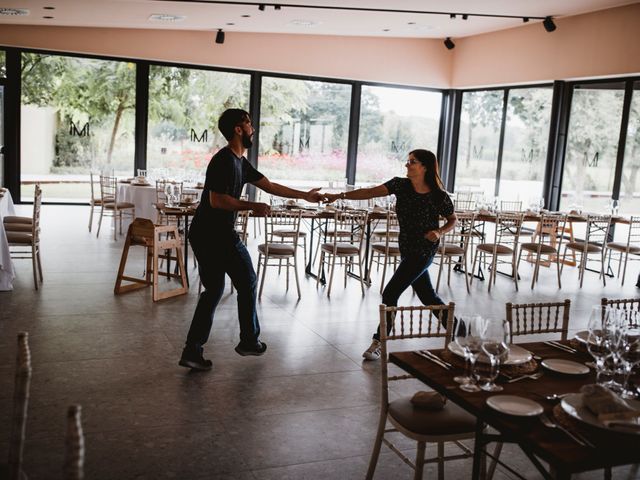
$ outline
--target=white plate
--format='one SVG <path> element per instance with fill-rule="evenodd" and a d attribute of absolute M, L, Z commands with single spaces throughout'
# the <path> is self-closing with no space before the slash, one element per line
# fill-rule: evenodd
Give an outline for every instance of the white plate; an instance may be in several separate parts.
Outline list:
<path fill-rule="evenodd" d="M 541 365 L 549 370 L 559 373 L 571 375 L 583 375 L 589 373 L 590 369 L 586 365 L 568 360 L 562 359 L 557 359 L 549 358 L 551 359 L 546 359 L 541 362 Z"/>
<path fill-rule="evenodd" d="M 487 398 L 486 402 L 489 407 L 501 413 L 516 416 L 536 416 L 541 414 L 544 410 L 540 404 L 532 400 L 522 397 L 511 395 L 498 395 Z"/>
<path fill-rule="evenodd" d="M 598 420 L 597 416 L 592 413 L 583 403 L 583 393 L 576 393 L 565 396 L 561 401 L 561 406 L 567 414 L 578 420 L 591 425 L 595 427 L 611 431 L 633 435 L 640 435 L 640 430 L 636 432 L 627 429 L 614 427 L 608 427 Z M 634 400 L 625 400 L 631 407 L 640 410 L 640 401 Z"/>
<path fill-rule="evenodd" d="M 532 359 L 532 354 L 527 350 L 516 345 L 510 345 L 507 359 L 501 365 L 516 365 L 526 363 Z M 461 348 L 454 342 L 450 342 L 448 345 L 448 349 L 453 353 L 464 358 L 464 354 Z M 481 355 L 478 361 L 488 363 L 488 359 Z"/>

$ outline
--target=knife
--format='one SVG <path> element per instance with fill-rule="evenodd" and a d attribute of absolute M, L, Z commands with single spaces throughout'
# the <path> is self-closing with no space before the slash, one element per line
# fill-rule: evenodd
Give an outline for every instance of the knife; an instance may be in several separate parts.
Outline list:
<path fill-rule="evenodd" d="M 449 362 L 443 359 L 437 355 L 425 349 L 426 350 L 421 350 L 421 352 L 429 356 L 430 356 L 444 364 L 449 368 L 453 368 L 453 365 Z"/>
<path fill-rule="evenodd" d="M 448 370 L 449 370 L 449 367 L 444 363 L 440 360 L 431 356 L 427 355 L 421 351 L 414 351 L 413 353 L 422 357 Z"/>
<path fill-rule="evenodd" d="M 556 343 L 552 341 L 547 341 L 543 343 L 549 346 L 550 346 L 568 353 L 577 353 L 577 350 L 559 343 Z"/>

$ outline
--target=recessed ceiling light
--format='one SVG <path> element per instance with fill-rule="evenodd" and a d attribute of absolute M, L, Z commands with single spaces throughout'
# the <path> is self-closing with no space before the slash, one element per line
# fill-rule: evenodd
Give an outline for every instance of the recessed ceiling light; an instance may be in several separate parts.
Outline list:
<path fill-rule="evenodd" d="M 388 29 L 383 29 L 384 32 L 388 32 L 391 30 L 387 28 Z"/>
<path fill-rule="evenodd" d="M 232 26 L 236 24 L 232 22 L 231 22 L 226 23 L 227 26 Z"/>
<path fill-rule="evenodd" d="M 294 19 L 289 22 L 289 25 L 308 27 L 319 25 L 322 22 L 312 21 L 314 20 L 298 19 Z"/>
<path fill-rule="evenodd" d="M 415 22 L 408 22 L 408 25 L 414 25 L 417 23 Z"/>
<path fill-rule="evenodd" d="M 16 8 L 8 8 L 0 7 L 0 15 L 9 16 L 24 16 L 29 15 L 30 11 L 26 9 Z"/>
<path fill-rule="evenodd" d="M 48 10 L 55 10 L 55 7 L 50 6 L 46 6 L 44 7 L 43 8 L 43 9 Z"/>
<path fill-rule="evenodd" d="M 52 19 L 55 17 L 51 16 L 44 16 L 41 18 L 48 19 Z"/>
<path fill-rule="evenodd" d="M 248 18 L 251 16 L 247 14 L 240 16 L 244 18 Z"/>
<path fill-rule="evenodd" d="M 182 15 L 164 14 L 151 14 L 148 19 L 151 21 L 168 22 L 175 22 L 184 20 L 187 17 Z"/>

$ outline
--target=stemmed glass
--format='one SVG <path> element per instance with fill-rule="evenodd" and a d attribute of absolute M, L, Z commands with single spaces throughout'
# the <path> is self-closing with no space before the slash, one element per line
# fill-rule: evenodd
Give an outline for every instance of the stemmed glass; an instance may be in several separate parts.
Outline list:
<path fill-rule="evenodd" d="M 591 313 L 588 325 L 587 348 L 590 354 L 594 358 L 596 365 L 596 383 L 601 385 L 606 384 L 609 380 L 604 378 L 605 368 L 605 362 L 611 355 L 610 343 L 611 337 L 609 333 L 610 311 L 611 309 L 605 306 L 598 305 L 593 307 Z"/>
<path fill-rule="evenodd" d="M 468 325 L 475 321 L 476 318 L 480 318 L 480 315 L 461 315 L 458 319 L 454 326 L 454 342 L 463 352 L 465 360 L 465 374 L 454 377 L 454 381 L 463 385 L 474 383 L 471 374 L 471 361 L 470 357 L 471 353 L 468 347 L 469 336 L 468 335 Z M 474 391 L 479 391 L 478 387 L 474 385 L 475 389 Z"/>
<path fill-rule="evenodd" d="M 456 343 L 461 346 L 457 339 L 464 336 L 463 345 L 464 343 L 465 358 L 469 361 L 469 370 L 473 372 L 475 363 L 482 350 L 482 341 L 484 326 L 484 322 L 481 316 L 475 315 L 467 318 L 463 332 L 462 327 L 462 322 L 458 322 L 456 330 Z M 481 390 L 475 381 L 475 378 L 470 377 L 468 382 L 460 385 L 460 389 L 469 392 L 476 392 Z"/>
<path fill-rule="evenodd" d="M 621 390 L 621 397 L 627 399 L 632 399 L 637 397 L 637 392 L 631 389 L 629 383 L 629 378 L 634 367 L 640 363 L 640 337 L 636 335 L 629 335 L 628 331 L 624 334 L 623 345 L 618 352 L 624 375 Z M 636 311 L 627 312 L 635 318 L 631 319 L 636 322 L 640 312 Z"/>
<path fill-rule="evenodd" d="M 480 386 L 483 390 L 493 392 L 502 391 L 503 387 L 495 384 L 494 382 L 499 373 L 500 363 L 507 353 L 509 349 L 508 345 L 510 334 L 510 328 L 509 324 L 506 320 L 490 319 L 486 322 L 484 334 L 482 341 L 482 351 L 489 357 L 490 363 L 490 369 L 489 373 L 486 377 L 487 382 Z"/>

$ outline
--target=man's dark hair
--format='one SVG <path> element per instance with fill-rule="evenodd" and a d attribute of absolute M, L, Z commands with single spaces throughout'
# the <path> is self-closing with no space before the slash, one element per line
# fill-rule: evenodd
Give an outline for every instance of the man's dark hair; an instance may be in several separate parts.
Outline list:
<path fill-rule="evenodd" d="M 233 138 L 235 127 L 250 117 L 249 113 L 247 111 L 240 109 L 234 108 L 232 109 L 228 109 L 223 112 L 218 121 L 218 128 L 228 142 Z"/>

